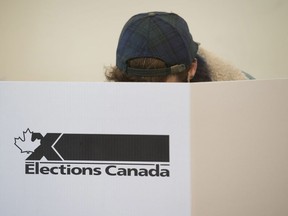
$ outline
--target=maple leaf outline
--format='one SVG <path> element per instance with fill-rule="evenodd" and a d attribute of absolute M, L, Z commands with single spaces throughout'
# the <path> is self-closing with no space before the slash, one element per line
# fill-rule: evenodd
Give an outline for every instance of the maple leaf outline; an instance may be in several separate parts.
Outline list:
<path fill-rule="evenodd" d="M 23 138 L 22 138 L 19 136 L 18 138 L 14 138 L 14 145 L 15 145 L 20 149 L 21 153 L 25 153 L 29 154 L 33 152 L 39 145 L 41 145 L 39 140 L 32 141 L 31 139 L 33 132 L 32 133 L 28 127 L 26 131 L 23 131 Z"/>

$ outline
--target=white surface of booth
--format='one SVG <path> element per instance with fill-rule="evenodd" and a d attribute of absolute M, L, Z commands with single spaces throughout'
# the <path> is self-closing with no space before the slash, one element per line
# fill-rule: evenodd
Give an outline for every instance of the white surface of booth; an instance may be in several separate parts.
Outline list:
<path fill-rule="evenodd" d="M 0 173 L 0 215 L 58 216 L 62 215 L 141 216 L 162 216 L 251 215 L 288 215 L 288 176 L 287 172 L 288 154 L 288 80 L 268 80 L 266 81 L 251 81 L 183 84 L 93 83 L 21 82 L 0 82 Z"/>

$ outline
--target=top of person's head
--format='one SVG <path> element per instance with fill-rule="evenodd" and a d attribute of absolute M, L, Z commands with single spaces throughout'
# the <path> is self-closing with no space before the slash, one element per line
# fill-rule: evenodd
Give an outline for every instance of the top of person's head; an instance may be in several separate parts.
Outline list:
<path fill-rule="evenodd" d="M 181 17 L 175 13 L 157 12 L 151 12 L 145 13 L 138 14 L 130 18 L 123 28 L 118 43 L 116 61 L 116 65 L 121 71 L 130 76 L 165 76 L 182 72 L 190 67 L 198 51 L 198 44 L 194 42 L 186 21 Z M 135 67 L 130 65 L 129 61 L 141 58 L 159 59 L 165 63 L 165 68 L 156 68 L 151 69 Z"/>

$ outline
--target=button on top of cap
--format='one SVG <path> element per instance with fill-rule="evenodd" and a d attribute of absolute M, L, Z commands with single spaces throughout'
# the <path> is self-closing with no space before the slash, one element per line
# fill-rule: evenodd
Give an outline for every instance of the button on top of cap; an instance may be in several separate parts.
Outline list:
<path fill-rule="evenodd" d="M 151 12 L 147 14 L 149 15 L 147 16 L 153 16 L 157 14 L 153 12 Z"/>

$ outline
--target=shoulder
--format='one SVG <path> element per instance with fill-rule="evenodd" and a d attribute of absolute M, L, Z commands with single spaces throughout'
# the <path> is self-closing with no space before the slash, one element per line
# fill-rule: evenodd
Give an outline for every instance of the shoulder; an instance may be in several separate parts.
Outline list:
<path fill-rule="evenodd" d="M 199 47 L 199 49 L 198 54 L 202 57 L 203 57 L 206 62 L 212 81 L 218 81 L 245 80 L 252 79 L 254 78 L 250 75 L 242 71 L 233 65 L 211 52 L 201 47 Z"/>

